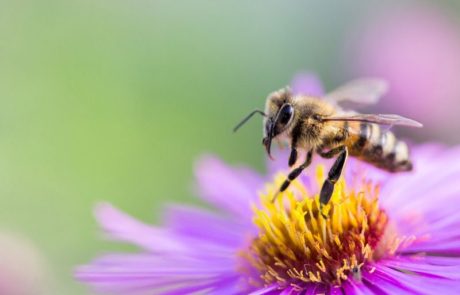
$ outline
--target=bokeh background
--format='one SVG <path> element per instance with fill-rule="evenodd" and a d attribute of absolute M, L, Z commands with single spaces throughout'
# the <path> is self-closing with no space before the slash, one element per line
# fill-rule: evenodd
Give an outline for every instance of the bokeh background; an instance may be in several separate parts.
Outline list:
<path fill-rule="evenodd" d="M 245 163 L 262 170 L 265 158 L 261 144 L 261 120 L 250 123 L 236 135 L 230 130 L 249 110 L 262 107 L 268 93 L 289 83 L 294 74 L 306 70 L 317 72 L 328 89 L 357 76 L 383 76 L 392 83 L 393 89 L 382 102 L 366 111 L 397 113 L 412 117 L 426 124 L 424 130 L 395 130 L 414 141 L 439 141 L 449 144 L 460 143 L 460 1 L 319 1 L 158 1 L 82 0 L 78 1 L 34 0 L 9 1 L 1 0 L 0 5 L 0 238 L 0 278 L 0 294 L 89 294 L 87 290 L 72 279 L 73 266 L 86 262 L 101 252 L 128 248 L 102 240 L 92 216 L 92 207 L 99 201 L 108 201 L 145 221 L 156 222 L 161 218 L 161 208 L 165 202 L 197 203 L 193 191 L 193 167 L 195 159 L 204 153 L 215 153 L 232 163 Z M 24 288 L 8 289 L 9 281 Z"/>

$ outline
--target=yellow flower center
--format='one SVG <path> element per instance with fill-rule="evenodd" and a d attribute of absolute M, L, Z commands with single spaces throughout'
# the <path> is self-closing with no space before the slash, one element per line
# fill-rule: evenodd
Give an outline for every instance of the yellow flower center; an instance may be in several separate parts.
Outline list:
<path fill-rule="evenodd" d="M 378 199 L 379 187 L 364 181 L 358 190 L 347 191 L 344 180 L 337 182 L 331 201 L 323 210 L 323 215 L 319 211 L 319 196 L 310 194 L 300 181 L 294 181 L 288 191 L 278 195 L 276 202 L 271 202 L 285 176 L 280 174 L 272 185 L 268 185 L 268 193 L 261 196 L 262 204 L 261 208 L 254 207 L 254 221 L 260 234 L 250 243 L 249 250 L 244 251 L 244 259 L 260 274 L 259 278 L 252 279 L 256 285 L 271 285 L 276 282 L 281 288 L 291 286 L 300 290 L 305 283 L 321 283 L 333 285 L 339 285 L 351 276 L 359 280 L 361 268 L 366 262 L 373 261 L 396 250 L 400 241 L 395 235 L 388 237 L 388 218 L 384 211 L 379 208 Z M 323 180 L 324 167 L 318 166 L 317 181 L 320 186 Z"/>

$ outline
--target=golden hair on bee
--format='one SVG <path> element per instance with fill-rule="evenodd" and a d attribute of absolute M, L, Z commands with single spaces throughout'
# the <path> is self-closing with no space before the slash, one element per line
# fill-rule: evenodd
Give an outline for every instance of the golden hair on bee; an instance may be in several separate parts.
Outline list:
<path fill-rule="evenodd" d="M 281 192 L 285 191 L 293 180 L 299 176 L 303 170 L 309 166 L 315 153 L 324 158 L 336 158 L 321 189 L 320 196 L 321 205 L 327 204 L 332 196 L 335 184 L 340 177 L 347 157 L 352 156 L 369 163 L 379 168 L 392 172 L 410 171 L 412 167 L 407 144 L 396 138 L 393 133 L 380 127 L 382 125 L 392 126 L 397 125 L 413 127 L 423 127 L 419 122 L 397 115 L 391 114 L 360 114 L 356 112 L 343 110 L 338 104 L 344 101 L 351 101 L 357 103 L 375 103 L 387 91 L 387 85 L 385 81 L 377 79 L 361 79 L 352 81 L 321 97 L 293 94 L 290 88 L 286 87 L 272 93 L 267 97 L 264 111 L 256 110 L 251 113 L 239 124 L 234 128 L 235 132 L 255 114 L 261 114 L 264 118 L 263 141 L 267 154 L 271 158 L 271 149 L 272 141 L 276 139 L 287 143 L 291 150 L 288 164 L 291 168 L 297 163 L 299 151 L 305 152 L 305 158 L 303 162 L 291 171 L 279 190 Z"/>

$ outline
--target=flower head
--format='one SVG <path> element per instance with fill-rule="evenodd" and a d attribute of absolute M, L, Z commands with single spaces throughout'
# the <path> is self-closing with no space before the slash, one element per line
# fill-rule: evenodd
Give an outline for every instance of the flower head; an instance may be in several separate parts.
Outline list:
<path fill-rule="evenodd" d="M 359 277 L 361 270 L 365 263 L 378 260 L 384 255 L 393 251 L 395 240 L 387 241 L 383 236 L 387 229 L 388 219 L 386 214 L 378 205 L 378 187 L 365 183 L 358 189 L 354 189 L 349 192 L 345 191 L 345 182 L 341 181 L 337 186 L 330 208 L 330 216 L 325 218 L 320 213 L 318 195 L 310 196 L 306 188 L 300 183 L 295 184 L 300 191 L 297 196 L 292 192 L 285 194 L 287 203 L 281 197 L 277 203 L 271 202 L 271 197 L 277 190 L 270 191 L 263 199 L 263 208 L 254 208 L 255 214 L 254 221 L 258 228 L 259 235 L 251 241 L 251 246 L 243 254 L 257 270 L 258 277 L 253 281 L 259 281 L 265 285 L 277 284 L 282 287 L 293 287 L 300 292 L 310 283 L 318 283 L 339 286 L 351 276 Z M 318 184 L 321 185 L 323 173 L 318 173 Z M 321 172 L 322 166 L 318 166 Z"/>
<path fill-rule="evenodd" d="M 174 206 L 167 209 L 165 226 L 159 227 L 143 224 L 105 203 L 96 208 L 96 215 L 103 229 L 113 238 L 140 246 L 143 250 L 139 253 L 111 254 L 104 256 L 77 270 L 77 277 L 101 292 L 117 294 L 144 294 L 150 292 L 170 294 L 184 294 L 198 291 L 215 294 L 278 294 L 310 294 L 325 293 L 368 294 L 372 293 L 393 294 L 455 294 L 460 291 L 460 238 L 457 231 L 460 221 L 457 214 L 460 191 L 455 181 L 460 176 L 460 166 L 451 161 L 460 155 L 459 149 L 447 150 L 438 146 L 428 145 L 414 148 L 415 172 L 408 174 L 386 174 L 351 158 L 346 166 L 345 177 L 337 186 L 328 209 L 328 218 L 323 218 L 318 212 L 318 189 L 324 173 L 323 163 L 313 166 L 293 184 L 291 188 L 272 204 L 269 200 L 287 172 L 279 164 L 272 164 L 268 179 L 264 178 L 246 168 L 230 168 L 214 157 L 202 158 L 197 167 L 197 178 L 203 198 L 220 209 L 220 213 L 213 213 L 202 209 Z"/>

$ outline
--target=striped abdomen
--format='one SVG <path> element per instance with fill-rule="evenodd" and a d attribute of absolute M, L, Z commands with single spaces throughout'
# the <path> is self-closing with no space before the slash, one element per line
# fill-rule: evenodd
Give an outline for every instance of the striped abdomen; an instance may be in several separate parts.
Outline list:
<path fill-rule="evenodd" d="M 406 143 L 396 138 L 392 132 L 383 130 L 379 125 L 375 124 L 360 122 L 349 122 L 347 127 L 349 136 L 347 142 L 350 155 L 372 164 L 380 168 L 387 170 L 391 172 L 408 171 L 412 170 L 412 164 L 409 158 L 409 150 Z"/>

